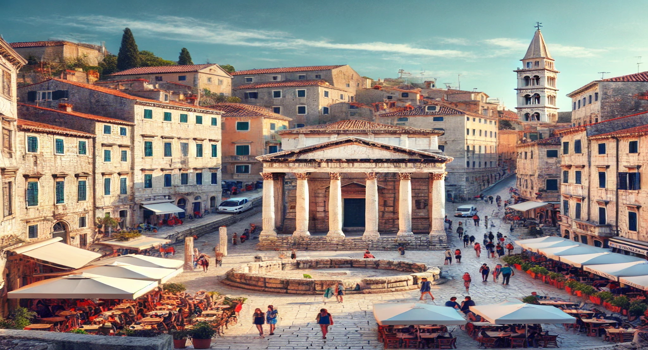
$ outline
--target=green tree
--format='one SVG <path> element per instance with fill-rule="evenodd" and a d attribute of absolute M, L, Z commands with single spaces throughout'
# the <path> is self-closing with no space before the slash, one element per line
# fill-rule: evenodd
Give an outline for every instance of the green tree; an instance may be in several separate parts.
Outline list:
<path fill-rule="evenodd" d="M 99 63 L 99 68 L 100 66 L 102 76 L 105 76 L 114 73 L 118 71 L 117 65 L 118 59 L 116 55 L 109 55 L 105 56 L 103 61 Z"/>
<path fill-rule="evenodd" d="M 235 66 L 233 66 L 229 64 L 224 64 L 226 65 L 220 65 L 221 69 L 222 68 L 229 73 L 234 73 L 236 71 L 234 67 Z"/>
<path fill-rule="evenodd" d="M 181 65 L 192 65 L 194 64 L 192 60 L 191 56 L 189 52 L 186 48 L 182 48 L 179 57 L 178 64 Z"/>
<path fill-rule="evenodd" d="M 134 68 L 140 66 L 140 60 L 139 51 L 133 35 L 129 28 L 125 28 L 120 48 L 117 59 L 117 70 L 124 70 Z"/>
<path fill-rule="evenodd" d="M 176 65 L 176 62 L 168 60 L 163 59 L 155 55 L 153 52 L 144 50 L 139 52 L 140 62 L 140 66 L 143 67 L 166 66 L 172 65 Z"/>
<path fill-rule="evenodd" d="M 515 130 L 515 129 L 511 122 L 507 120 L 501 120 L 499 124 L 499 130 Z"/>

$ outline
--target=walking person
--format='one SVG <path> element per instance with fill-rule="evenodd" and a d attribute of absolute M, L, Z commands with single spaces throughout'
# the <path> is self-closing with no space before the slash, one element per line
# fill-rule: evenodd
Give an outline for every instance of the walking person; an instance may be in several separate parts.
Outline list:
<path fill-rule="evenodd" d="M 470 243 L 470 240 L 469 242 L 470 237 L 468 235 L 464 235 L 463 238 L 463 240 L 464 248 L 468 247 Z"/>
<path fill-rule="evenodd" d="M 198 265 L 198 261 L 200 257 L 199 251 L 198 248 L 194 248 L 193 254 L 192 258 L 194 263 L 194 269 L 196 269 Z"/>
<path fill-rule="evenodd" d="M 215 265 L 218 266 L 222 266 L 222 262 L 224 255 L 220 250 L 219 246 L 218 245 L 215 249 Z"/>
<path fill-rule="evenodd" d="M 498 255 L 500 258 L 505 255 L 504 248 L 501 243 L 497 243 L 496 247 L 496 251 Z"/>
<path fill-rule="evenodd" d="M 461 263 L 461 259 L 462 255 L 461 254 L 461 250 L 458 248 L 456 248 L 454 253 L 455 255 L 455 259 L 457 263 Z"/>
<path fill-rule="evenodd" d="M 450 250 L 451 249 L 446 249 L 444 253 L 445 256 L 444 265 L 447 265 L 452 264 L 452 254 Z"/>
<path fill-rule="evenodd" d="M 472 218 L 473 220 L 474 226 L 479 226 L 479 217 L 476 213 Z"/>
<path fill-rule="evenodd" d="M 487 282 L 488 277 L 490 272 L 490 268 L 488 267 L 486 263 L 484 263 L 480 268 L 480 274 L 481 272 L 483 282 Z"/>
<path fill-rule="evenodd" d="M 235 232 L 234 231 L 232 238 L 232 243 L 234 246 L 238 244 L 238 234 Z"/>
<path fill-rule="evenodd" d="M 488 234 L 488 237 L 489 241 L 494 241 L 495 236 L 493 234 L 491 230 Z"/>
<path fill-rule="evenodd" d="M 333 288 L 331 287 L 329 287 L 324 291 L 323 296 L 323 300 L 324 304 L 326 304 L 326 300 L 330 298 L 334 295 L 336 294 Z"/>
<path fill-rule="evenodd" d="M 514 275 L 514 272 L 509 265 L 510 264 L 505 264 L 503 268 L 502 266 L 501 272 L 503 279 L 502 285 L 509 285 L 509 281 L 511 276 Z"/>
<path fill-rule="evenodd" d="M 492 241 L 489 241 L 486 245 L 487 253 L 489 258 L 494 258 L 495 253 L 495 249 L 494 251 L 495 246 Z"/>
<path fill-rule="evenodd" d="M 266 312 L 266 320 L 270 328 L 270 332 L 269 335 L 274 335 L 274 332 L 276 328 L 277 321 L 278 315 L 278 310 L 274 309 L 273 305 L 268 305 L 268 309 Z"/>
<path fill-rule="evenodd" d="M 458 235 L 461 240 L 464 234 L 464 228 L 462 226 L 458 226 L 460 227 L 457 227 L 456 232 Z"/>
<path fill-rule="evenodd" d="M 472 235 L 469 237 L 470 245 L 473 245 L 475 241 L 475 237 L 476 236 Z"/>
<path fill-rule="evenodd" d="M 322 339 L 326 339 L 326 336 L 328 332 L 328 327 L 334 324 L 332 315 L 326 310 L 328 309 L 321 309 L 316 318 L 317 322 L 320 326 L 323 335 Z"/>
<path fill-rule="evenodd" d="M 427 294 L 431 296 L 431 300 L 435 300 L 435 299 L 431 292 L 431 282 L 428 281 L 426 277 L 421 279 L 421 284 L 420 291 L 421 295 L 419 300 L 424 300 L 424 296 Z"/>
<path fill-rule="evenodd" d="M 498 263 L 495 267 L 492 274 L 493 274 L 493 281 L 497 282 L 499 277 L 501 273 L 502 265 Z"/>
<path fill-rule="evenodd" d="M 507 252 L 508 250 L 508 255 L 510 256 L 512 252 L 514 249 L 514 248 L 513 244 L 509 242 L 506 246 Z"/>
<path fill-rule="evenodd" d="M 481 252 L 481 247 L 479 243 L 475 243 L 474 247 L 475 253 L 476 251 L 476 255 L 479 259 Z"/>
<path fill-rule="evenodd" d="M 401 256 L 404 256 L 405 254 L 405 250 L 404 246 L 399 246 L 399 248 L 397 249 Z"/>
<path fill-rule="evenodd" d="M 263 330 L 263 326 L 265 323 L 265 315 L 260 308 L 256 308 L 253 315 L 253 324 L 257 326 L 256 327 L 259 332 L 259 337 L 264 338 Z"/>
<path fill-rule="evenodd" d="M 294 249 L 292 249 L 291 252 L 291 259 L 294 260 L 297 258 L 296 250 Z"/>
<path fill-rule="evenodd" d="M 485 224 L 485 228 L 488 229 L 488 216 L 484 216 Z"/>
<path fill-rule="evenodd" d="M 344 287 L 342 283 L 338 282 L 335 288 L 336 295 L 336 299 L 338 302 L 339 303 L 343 303 L 344 289 Z"/>
<path fill-rule="evenodd" d="M 466 271 L 462 277 L 462 278 L 464 282 L 464 286 L 467 294 L 469 291 L 470 285 L 472 280 L 470 274 L 467 272 Z"/>

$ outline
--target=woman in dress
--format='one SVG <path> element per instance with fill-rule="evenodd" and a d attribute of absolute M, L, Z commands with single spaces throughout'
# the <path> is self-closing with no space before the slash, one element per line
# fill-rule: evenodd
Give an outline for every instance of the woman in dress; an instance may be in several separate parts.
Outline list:
<path fill-rule="evenodd" d="M 273 305 L 268 305 L 268 310 L 266 313 L 266 320 L 269 325 L 270 329 L 270 331 L 269 335 L 274 335 L 275 328 L 277 323 L 278 311 L 274 309 Z"/>
<path fill-rule="evenodd" d="M 471 277 L 469 273 L 467 272 L 466 271 L 462 278 L 463 279 L 466 292 L 467 294 L 469 291 L 469 290 L 471 282 Z"/>
<path fill-rule="evenodd" d="M 263 331 L 263 326 L 265 322 L 265 315 L 260 308 L 256 308 L 254 313 L 253 316 L 253 324 L 255 324 L 261 338 L 265 337 L 264 336 Z"/>
<path fill-rule="evenodd" d="M 336 293 L 336 298 L 339 304 L 343 302 L 344 291 L 344 287 L 343 284 L 338 282 L 335 289 Z"/>
<path fill-rule="evenodd" d="M 323 335 L 322 339 L 326 339 L 326 336 L 328 332 L 328 328 L 329 326 L 334 324 L 332 316 L 327 310 L 328 309 L 321 309 L 316 318 L 317 322 L 320 326 Z"/>

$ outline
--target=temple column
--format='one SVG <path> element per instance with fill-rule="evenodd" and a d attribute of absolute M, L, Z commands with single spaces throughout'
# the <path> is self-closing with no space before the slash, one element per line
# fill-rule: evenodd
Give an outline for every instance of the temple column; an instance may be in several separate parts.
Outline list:
<path fill-rule="evenodd" d="M 429 235 L 431 241 L 436 241 L 440 243 L 447 243 L 447 235 L 445 229 L 445 181 L 444 179 L 447 173 L 434 173 L 429 175 L 433 181 L 432 186 L 432 204 L 433 206 L 431 216 L 431 231 Z"/>
<path fill-rule="evenodd" d="M 327 233 L 327 237 L 341 238 L 346 237 L 342 230 L 342 203 L 341 186 L 340 173 L 329 173 L 330 177 L 329 198 L 329 232 Z"/>
<path fill-rule="evenodd" d="M 363 235 L 364 240 L 377 240 L 380 236 L 378 229 L 379 227 L 379 207 L 378 190 L 376 173 L 371 172 L 366 174 L 366 185 L 365 192 L 366 190 L 365 209 L 365 231 Z"/>
<path fill-rule="evenodd" d="M 409 235 L 413 235 L 412 228 L 412 201 L 411 178 L 411 173 L 399 173 L 398 175 L 400 180 L 399 187 L 399 230 L 397 234 L 398 236 Z"/>
<path fill-rule="evenodd" d="M 194 269 L 193 255 L 194 253 L 194 240 L 193 236 L 188 236 L 190 237 L 185 237 L 185 244 L 184 265 L 184 270 L 187 271 L 193 271 Z"/>
<path fill-rule="evenodd" d="M 275 207 L 274 188 L 273 173 L 261 173 L 263 180 L 262 214 L 262 230 L 259 237 L 260 241 L 276 239 L 277 233 L 275 227 Z"/>
<path fill-rule="evenodd" d="M 299 237 L 310 236 L 310 232 L 308 231 L 309 223 L 309 196 L 308 179 L 309 173 L 294 173 L 297 178 L 296 197 L 296 229 L 292 237 Z"/>

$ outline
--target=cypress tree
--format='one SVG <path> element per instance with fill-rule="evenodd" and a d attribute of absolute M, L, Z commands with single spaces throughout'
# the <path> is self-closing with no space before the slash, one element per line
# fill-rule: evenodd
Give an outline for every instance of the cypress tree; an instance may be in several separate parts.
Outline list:
<path fill-rule="evenodd" d="M 179 56 L 178 64 L 181 65 L 192 65 L 194 64 L 192 60 L 191 56 L 189 52 L 186 48 L 182 48 L 182 49 Z"/>
<path fill-rule="evenodd" d="M 124 33 L 122 37 L 121 46 L 118 54 L 117 65 L 117 69 L 121 71 L 122 70 L 138 67 L 140 66 L 140 62 L 139 51 L 133 35 L 129 28 L 125 28 Z"/>

